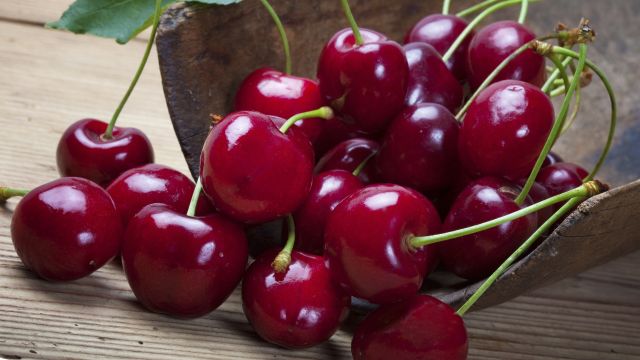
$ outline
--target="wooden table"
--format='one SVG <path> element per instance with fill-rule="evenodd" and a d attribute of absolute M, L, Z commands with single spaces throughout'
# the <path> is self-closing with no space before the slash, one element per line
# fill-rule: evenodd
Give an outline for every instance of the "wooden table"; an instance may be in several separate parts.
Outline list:
<path fill-rule="evenodd" d="M 184 321 L 146 312 L 137 304 L 119 268 L 112 264 L 85 279 L 65 284 L 54 284 L 37 279 L 22 266 L 13 249 L 9 228 L 11 212 L 16 203 L 13 199 L 0 213 L 0 359 L 124 358 L 147 359 L 203 358 L 222 359 L 348 359 L 350 338 L 348 331 L 340 331 L 329 343 L 304 351 L 287 351 L 265 344 L 256 337 L 242 314 L 240 300 L 237 292 L 213 314 L 196 320 Z M 138 39 L 123 47 L 109 40 L 74 35 L 43 29 L 42 24 L 58 17 L 71 0 L 3 0 L 0 5 L 0 127 L 3 140 L 0 144 L 0 181 L 9 186 L 32 187 L 56 177 L 55 149 L 59 136 L 70 122 L 86 117 L 109 118 L 130 79 L 144 48 L 144 39 Z M 470 359 L 640 359 L 640 251 L 497 307 L 469 314 L 465 319 L 471 338 Z M 170 125 L 162 91 L 156 57 L 154 53 L 148 67 L 121 118 L 122 125 L 143 128 L 153 142 L 158 162 L 174 167 L 186 173 L 187 169 Z"/>

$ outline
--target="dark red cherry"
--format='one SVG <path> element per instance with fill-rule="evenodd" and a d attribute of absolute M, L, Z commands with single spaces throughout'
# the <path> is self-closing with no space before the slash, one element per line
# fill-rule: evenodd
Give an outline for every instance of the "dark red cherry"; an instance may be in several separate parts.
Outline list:
<path fill-rule="evenodd" d="M 268 68 L 261 68 L 254 71 L 246 77 L 240 85 L 236 94 L 234 111 L 255 111 L 287 119 L 297 114 L 319 108 L 325 105 L 317 82 L 307 78 L 290 75 Z M 313 118 L 301 120 L 295 123 L 314 144 L 323 130 L 323 119 Z"/>
<path fill-rule="evenodd" d="M 446 269 L 463 278 L 471 280 L 479 280 L 489 275 L 535 231 L 537 224 L 537 217 L 535 213 L 481 232 L 442 242 L 437 245 L 441 263 Z M 462 191 L 452 206 L 443 226 L 443 231 L 450 231 L 474 225 L 509 214 L 531 203 L 530 199 L 521 206 L 517 205 L 514 200 L 520 192 L 520 188 L 510 182 L 497 178 L 485 177 L 473 181 Z"/>
<path fill-rule="evenodd" d="M 317 173 L 329 170 L 340 169 L 352 172 L 365 160 L 369 158 L 379 150 L 380 146 L 376 141 L 363 138 L 354 138 L 342 142 L 326 153 L 317 163 L 314 170 Z M 368 162 L 358 176 L 364 184 L 368 184 L 375 181 L 378 177 L 373 159 L 369 159 Z"/>
<path fill-rule="evenodd" d="M 341 170 L 330 170 L 315 175 L 313 179 L 311 189 L 306 199 L 303 203 L 293 214 L 295 226 L 296 239 L 295 246 L 298 250 L 314 254 L 322 255 L 324 248 L 324 235 L 325 227 L 328 215 L 336 207 L 338 203 L 351 194 L 363 187 L 362 182 L 349 171 Z"/>
<path fill-rule="evenodd" d="M 25 266 L 44 279 L 55 281 L 68 281 L 85 277 L 101 267 L 118 254 L 122 239 L 123 227 L 115 206 L 109 194 L 97 184 L 82 178 L 68 177 L 55 180 L 31 190 L 17 205 L 11 221 L 11 234 L 15 250 Z"/>
<path fill-rule="evenodd" d="M 114 127 L 112 139 L 106 139 L 102 136 L 107 128 L 108 124 L 102 121 L 93 119 L 84 119 L 71 124 L 64 132 L 58 144 L 56 157 L 58 170 L 61 176 L 74 176 L 89 179 L 105 187 L 114 179 L 126 170 L 154 162 L 154 153 L 150 142 L 143 132 L 135 128 Z"/>
<path fill-rule="evenodd" d="M 291 255 L 292 261 L 284 273 L 274 273 L 271 263 L 278 254 L 276 249 L 260 255 L 247 271 L 243 279 L 242 292 L 243 307 L 246 317 L 260 337 L 269 342 L 288 348 L 304 348 L 316 345 L 326 341 L 334 334 L 348 313 L 350 298 L 332 279 L 330 274 L 324 265 L 324 259 L 320 256 L 310 255 L 294 250 Z"/>
<path fill-rule="evenodd" d="M 546 156 L 542 166 L 543 168 L 547 166 L 552 165 L 559 162 L 563 162 L 564 160 L 557 154 L 551 151 Z"/>
<path fill-rule="evenodd" d="M 314 147 L 316 158 L 320 158 L 327 152 L 342 142 L 353 138 L 362 137 L 366 137 L 366 135 L 362 132 L 353 124 L 349 124 L 341 120 L 341 118 L 336 116 L 325 121 L 320 135 L 314 144 Z"/>
<path fill-rule="evenodd" d="M 546 199 L 550 197 L 548 190 L 542 185 L 537 181 L 533 183 L 528 195 L 531 199 L 533 203 L 537 203 Z M 537 212 L 538 226 L 542 225 L 554 212 L 554 206 L 548 206 Z M 522 179 L 517 184 L 521 187 L 525 185 L 526 179 Z"/>
<path fill-rule="evenodd" d="M 559 162 L 543 168 L 541 170 L 537 177 L 536 182 L 540 183 L 548 192 L 549 196 L 554 196 L 582 185 L 583 181 L 582 181 L 589 173 L 583 168 L 575 164 L 564 162 Z M 549 208 L 556 210 L 560 208 L 562 205 L 561 203 Z"/>
<path fill-rule="evenodd" d="M 533 85 L 518 80 L 504 80 L 489 86 L 472 102 L 464 118 L 459 137 L 459 156 L 466 170 L 474 176 L 501 176 L 515 181 L 528 176 L 549 134 L 554 121 L 554 109 L 549 97 Z"/>
<path fill-rule="evenodd" d="M 106 190 L 111 195 L 125 226 L 134 215 L 147 205 L 154 203 L 160 203 L 168 205 L 180 213 L 186 213 L 195 187 L 194 183 L 186 176 L 178 171 L 166 166 L 157 164 L 150 164 L 125 171 L 108 186 Z M 196 214 L 205 214 L 213 211 L 213 207 L 205 196 L 201 194 L 198 204 Z"/>
<path fill-rule="evenodd" d="M 257 223 L 272 220 L 292 212 L 303 202 L 306 197 L 311 184 L 314 157 L 312 147 L 308 139 L 297 127 L 293 126 L 283 134 L 279 129 L 284 120 L 255 112 L 236 112 L 227 116 L 209 133 L 203 148 L 200 164 L 200 173 L 204 191 L 210 197 L 219 211 L 237 220 L 248 223 Z"/>
<path fill-rule="evenodd" d="M 461 106 L 463 98 L 463 88 L 455 77 L 451 74 L 435 49 L 430 45 L 423 43 L 411 43 L 403 46 L 409 66 L 409 82 L 405 100 L 405 105 L 414 105 L 425 102 L 432 103 L 436 103 L 444 106 L 452 112 Z"/>
<path fill-rule="evenodd" d="M 398 303 L 383 305 L 368 315 L 358 326 L 354 334 L 351 346 L 352 355 L 354 360 L 413 360 L 417 359 L 426 360 L 467 360 L 468 339 L 463 320 L 450 306 L 433 297 L 426 295 L 417 295 Z"/>
<path fill-rule="evenodd" d="M 493 23 L 480 30 L 472 39 L 469 45 L 467 58 L 468 78 L 471 88 L 477 88 L 496 67 L 513 52 L 536 37 L 534 33 L 525 26 L 514 21 L 507 20 Z M 546 75 L 545 62 L 544 57 L 538 54 L 533 50 L 528 49 L 511 61 L 509 65 L 498 74 L 494 81 L 509 79 L 524 81 L 539 87 L 544 83 Z"/>
<path fill-rule="evenodd" d="M 428 200 L 416 191 L 396 185 L 381 184 L 368 186 L 352 194 L 337 205 L 329 215 L 325 231 L 325 254 L 327 267 L 331 270 L 335 280 L 352 295 L 379 304 L 395 302 L 414 295 L 420 289 L 427 270 L 435 259 L 434 249 L 428 246 L 413 250 L 408 243 L 413 236 L 428 235 L 439 231 L 440 221 L 436 210 Z"/>
<path fill-rule="evenodd" d="M 417 42 L 425 43 L 432 46 L 443 56 L 463 30 L 467 27 L 468 23 L 459 17 L 453 15 L 433 14 L 422 19 L 413 26 L 406 35 L 404 41 L 405 44 Z M 476 34 L 473 30 L 465 39 L 456 50 L 446 64 L 458 80 L 466 80 L 466 62 L 467 50 L 472 37 Z"/>
<path fill-rule="evenodd" d="M 454 182 L 458 165 L 457 148 L 459 126 L 454 116 L 444 107 L 438 104 L 428 103 L 424 103 L 405 108 L 393 121 L 387 131 L 376 159 L 376 164 L 381 178 L 385 181 L 411 187 L 421 192 L 433 192 L 447 188 Z"/>
<path fill-rule="evenodd" d="M 190 318 L 202 316 L 216 309 L 232 292 L 241 280 L 248 259 L 247 241 L 241 227 L 218 214 L 212 214 L 200 217 L 191 217 L 175 211 L 165 204 L 153 204 L 145 207 L 131 219 L 126 231 L 122 251 L 123 267 L 132 290 L 139 301 L 149 310 L 183 318 Z"/>
<path fill-rule="evenodd" d="M 395 42 L 387 40 L 385 36 L 371 30 L 361 29 L 364 44 L 357 46 L 351 29 L 343 29 L 335 34 L 324 47 L 320 55 L 317 73 L 321 92 L 325 99 L 340 114 L 344 116 L 346 121 L 353 122 L 363 131 L 369 133 L 377 133 L 383 130 L 391 119 L 402 109 L 407 88 L 409 73 L 408 65 L 401 46 Z"/>

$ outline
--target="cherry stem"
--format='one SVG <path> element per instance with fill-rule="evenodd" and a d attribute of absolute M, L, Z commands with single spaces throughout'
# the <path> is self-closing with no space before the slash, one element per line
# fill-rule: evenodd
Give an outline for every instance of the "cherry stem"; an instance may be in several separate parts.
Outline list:
<path fill-rule="evenodd" d="M 576 118 L 581 106 L 581 87 L 577 87 L 576 89 L 575 96 L 575 101 L 572 112 L 569 116 L 569 120 L 565 122 L 565 124 L 562 129 L 560 133 L 560 137 L 561 136 L 569 130 L 575 121 Z"/>
<path fill-rule="evenodd" d="M 281 40 L 285 56 L 285 73 L 290 75 L 292 71 L 292 64 L 289 44 L 285 29 L 279 17 L 274 9 L 267 0 L 261 0 L 263 5 L 272 18 L 278 30 Z"/>
<path fill-rule="evenodd" d="M 456 14 L 457 17 L 463 17 L 471 14 L 481 10 L 498 2 L 503 1 L 501 0 L 486 0 L 480 3 L 479 3 L 461 11 Z"/>
<path fill-rule="evenodd" d="M 148 60 L 158 27 L 162 6 L 161 7 L 162 0 L 156 0 L 155 7 L 152 30 L 143 56 L 140 64 L 125 94 L 114 113 L 102 138 L 107 139 L 111 139 L 113 136 L 113 130 L 120 114 L 133 91 L 139 79 Z"/>
<path fill-rule="evenodd" d="M 366 166 L 369 160 L 373 158 L 376 154 L 378 152 L 373 152 L 373 153 L 369 155 L 356 167 L 352 173 L 353 176 L 359 176 L 362 171 Z"/>
<path fill-rule="evenodd" d="M 443 0 L 442 14 L 444 15 L 448 15 L 450 11 L 450 6 L 451 0 Z"/>
<path fill-rule="evenodd" d="M 569 211 L 581 202 L 585 197 L 576 197 L 571 199 L 565 204 L 548 219 L 519 247 L 491 274 L 473 294 L 456 312 L 460 316 L 464 316 L 468 311 L 498 278 L 535 243 L 540 236 L 545 233 Z"/>
<path fill-rule="evenodd" d="M 288 215 L 287 219 L 288 231 L 288 236 L 287 241 L 284 247 L 278 254 L 274 260 L 271 265 L 277 274 L 286 271 L 291 261 L 291 253 L 293 249 L 295 242 L 295 224 L 292 215 Z"/>
<path fill-rule="evenodd" d="M 565 94 L 560 111 L 555 119 L 554 124 L 538 157 L 535 164 L 520 193 L 515 201 L 518 205 L 522 204 L 526 198 L 542 166 L 547 155 L 556 141 L 559 134 L 564 125 L 565 120 L 567 116 L 573 95 L 576 89 L 579 85 L 579 76 L 574 76 Z M 587 46 L 586 44 L 579 44 L 580 53 L 575 74 L 581 74 L 586 64 Z"/>
<path fill-rule="evenodd" d="M 286 133 L 287 130 L 296 122 L 304 119 L 315 118 L 321 118 L 327 120 L 333 117 L 333 112 L 331 108 L 327 106 L 324 106 L 317 109 L 297 114 L 288 119 L 279 129 L 282 133 Z"/>
<path fill-rule="evenodd" d="M 0 202 L 4 202 L 10 198 L 20 196 L 25 196 L 29 191 L 30 190 L 22 189 L 17 189 L 5 187 L 0 187 Z"/>
<path fill-rule="evenodd" d="M 201 178 L 199 177 L 196 183 L 189 205 L 188 210 L 186 215 L 189 216 L 194 216 L 195 214 L 199 198 L 200 198 L 200 194 L 202 190 L 202 185 Z"/>
<path fill-rule="evenodd" d="M 526 20 L 528 9 L 529 0 L 522 0 L 520 14 L 519 13 L 518 23 L 523 24 Z"/>
<path fill-rule="evenodd" d="M 410 239 L 410 246 L 415 249 L 448 240 L 457 238 L 477 233 L 489 229 L 530 214 L 557 203 L 563 202 L 576 197 L 589 197 L 599 193 L 606 187 L 597 181 L 590 181 L 578 187 L 546 199 L 534 204 L 498 218 L 491 220 L 472 226 L 443 233 L 425 236 L 414 237 Z"/>
<path fill-rule="evenodd" d="M 352 13 L 349 5 L 347 0 L 341 0 L 343 11 L 349 23 L 353 33 L 355 40 L 355 45 L 361 45 L 364 43 L 358 26 Z"/>
<path fill-rule="evenodd" d="M 565 58 L 562 62 L 558 57 L 551 53 L 548 57 L 555 65 L 555 69 L 553 73 L 549 77 L 549 78 L 541 88 L 541 92 L 542 91 L 549 94 L 552 86 L 556 80 L 559 75 L 563 78 L 560 79 L 567 89 L 570 82 L 566 71 L 566 66 L 573 60 L 570 58 Z"/>
<path fill-rule="evenodd" d="M 556 88 L 549 92 L 549 96 L 552 97 L 556 97 L 565 94 L 566 89 L 567 88 L 563 85 Z"/>

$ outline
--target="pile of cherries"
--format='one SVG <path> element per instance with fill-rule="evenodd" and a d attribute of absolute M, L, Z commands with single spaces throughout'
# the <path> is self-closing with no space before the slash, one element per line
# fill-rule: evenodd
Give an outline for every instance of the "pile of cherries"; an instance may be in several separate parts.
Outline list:
<path fill-rule="evenodd" d="M 0 196 L 24 195 L 13 215 L 11 230 L 15 249 L 25 266 L 46 280 L 69 281 L 85 277 L 119 255 L 134 296 L 149 310 L 182 318 L 200 317 L 216 309 L 242 281 L 242 302 L 247 319 L 262 339 L 287 348 L 304 348 L 328 341 L 348 315 L 352 296 L 379 306 L 359 324 L 351 344 L 354 359 L 466 359 L 468 344 L 463 319 L 451 307 L 430 296 L 419 294 L 423 281 L 437 266 L 467 280 L 482 280 L 491 274 L 555 212 L 549 207 L 487 229 L 433 245 L 428 237 L 493 220 L 583 185 L 588 172 L 549 153 L 527 196 L 520 194 L 554 126 L 554 110 L 549 95 L 540 89 L 547 76 L 544 56 L 532 48 L 521 52 L 463 107 L 463 103 L 504 60 L 536 36 L 518 21 L 495 22 L 474 33 L 461 17 L 445 14 L 428 15 L 409 30 L 402 46 L 377 31 L 357 27 L 345 0 L 341 1 L 352 28 L 340 30 L 325 44 L 318 61 L 317 80 L 291 75 L 289 60 L 286 72 L 261 67 L 245 77 L 236 94 L 234 112 L 216 120 L 202 150 L 199 181 L 195 183 L 174 169 L 153 163 L 152 145 L 141 131 L 91 119 L 76 122 L 62 135 L 57 152 L 58 169 L 63 177 L 29 191 L 0 188 Z M 250 245 L 246 230 L 282 218 L 282 245 L 258 253 L 247 269 Z M 269 4 L 263 0 L 286 41 L 282 25 Z"/>

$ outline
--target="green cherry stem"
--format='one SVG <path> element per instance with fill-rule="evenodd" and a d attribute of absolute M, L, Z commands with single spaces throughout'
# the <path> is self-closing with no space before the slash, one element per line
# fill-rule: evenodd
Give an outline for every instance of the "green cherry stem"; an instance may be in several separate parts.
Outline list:
<path fill-rule="evenodd" d="M 519 13 L 518 23 L 523 24 L 526 20 L 528 9 L 529 1 L 527 0 L 522 0 L 520 14 Z"/>
<path fill-rule="evenodd" d="M 418 236 L 414 237 L 409 240 L 410 246 L 415 249 L 428 245 L 477 233 L 489 229 L 530 214 L 557 203 L 563 202 L 576 197 L 588 197 L 600 193 L 605 186 L 597 181 L 590 181 L 580 186 L 549 198 L 501 217 L 472 226 L 443 233 L 425 236 Z"/>
<path fill-rule="evenodd" d="M 276 273 L 281 273 L 285 271 L 288 267 L 291 261 L 291 253 L 293 249 L 295 242 L 295 224 L 292 215 L 288 215 L 287 218 L 288 231 L 288 235 L 286 243 L 284 247 L 278 254 L 272 263 L 272 267 Z"/>
<path fill-rule="evenodd" d="M 317 109 L 297 114 L 288 119 L 279 129 L 282 133 L 286 133 L 287 130 L 296 122 L 300 120 L 311 118 L 321 118 L 327 120 L 333 117 L 333 112 L 331 108 L 327 106 L 324 106 Z"/>
<path fill-rule="evenodd" d="M 153 44 L 158 26 L 162 8 L 162 0 L 156 0 L 155 5 L 155 9 L 152 28 L 150 36 L 148 40 L 147 45 L 140 64 L 139 65 L 127 91 L 116 109 L 111 119 L 105 132 L 102 136 L 105 139 L 111 139 L 113 136 L 113 130 L 120 114 L 137 84 L 138 81 L 148 60 Z"/>
<path fill-rule="evenodd" d="M 189 216 L 194 216 L 196 211 L 197 204 L 200 197 L 200 194 L 202 190 L 202 185 L 201 178 L 199 177 L 196 183 L 189 205 L 188 210 L 186 215 Z"/>
<path fill-rule="evenodd" d="M 17 189 L 5 187 L 0 187 L 0 202 L 4 202 L 10 198 L 20 196 L 25 196 L 29 191 L 30 190 L 22 189 Z"/>
<path fill-rule="evenodd" d="M 292 71 L 292 64 L 289 44 L 285 29 L 279 17 L 274 9 L 271 5 L 267 0 L 261 0 L 263 5 L 272 18 L 278 30 L 281 40 L 285 56 L 285 73 L 290 75 Z"/>
<path fill-rule="evenodd" d="M 464 17 L 471 14 L 479 11 L 498 2 L 503 1 L 501 0 L 486 0 L 482 2 L 469 7 L 468 8 L 461 11 L 456 14 L 457 17 Z"/>
<path fill-rule="evenodd" d="M 451 0 L 443 0 L 442 13 L 444 15 L 448 15 L 450 11 L 450 8 Z"/>
<path fill-rule="evenodd" d="M 546 57 L 551 60 L 555 67 L 554 71 L 549 78 L 541 88 L 541 91 L 550 94 L 551 86 L 555 81 L 558 76 L 561 76 L 561 81 L 565 88 L 569 88 L 570 80 L 566 71 L 566 66 L 571 62 L 572 58 L 566 58 L 562 61 L 554 54 L 550 54 Z"/>
<path fill-rule="evenodd" d="M 558 86 L 560 87 L 555 88 L 549 92 L 549 96 L 552 97 L 556 97 L 565 94 L 566 90 L 566 88 L 564 85 Z"/>
<path fill-rule="evenodd" d="M 365 167 L 371 158 L 372 159 L 377 153 L 378 152 L 373 152 L 373 153 L 369 155 L 356 167 L 352 173 L 352 175 L 357 176 L 355 177 L 359 176 L 362 171 Z"/>
<path fill-rule="evenodd" d="M 359 28 L 356 22 L 349 5 L 348 0 L 341 0 L 343 11 L 349 23 L 353 33 L 355 40 L 355 45 L 363 45 L 363 39 L 360 32 Z"/>
<path fill-rule="evenodd" d="M 575 121 L 579 112 L 581 105 L 581 87 L 577 87 L 576 89 L 575 96 L 575 101 L 572 112 L 569 116 L 569 120 L 565 122 L 565 124 L 560 133 L 560 137 L 566 133 L 571 127 Z"/>

